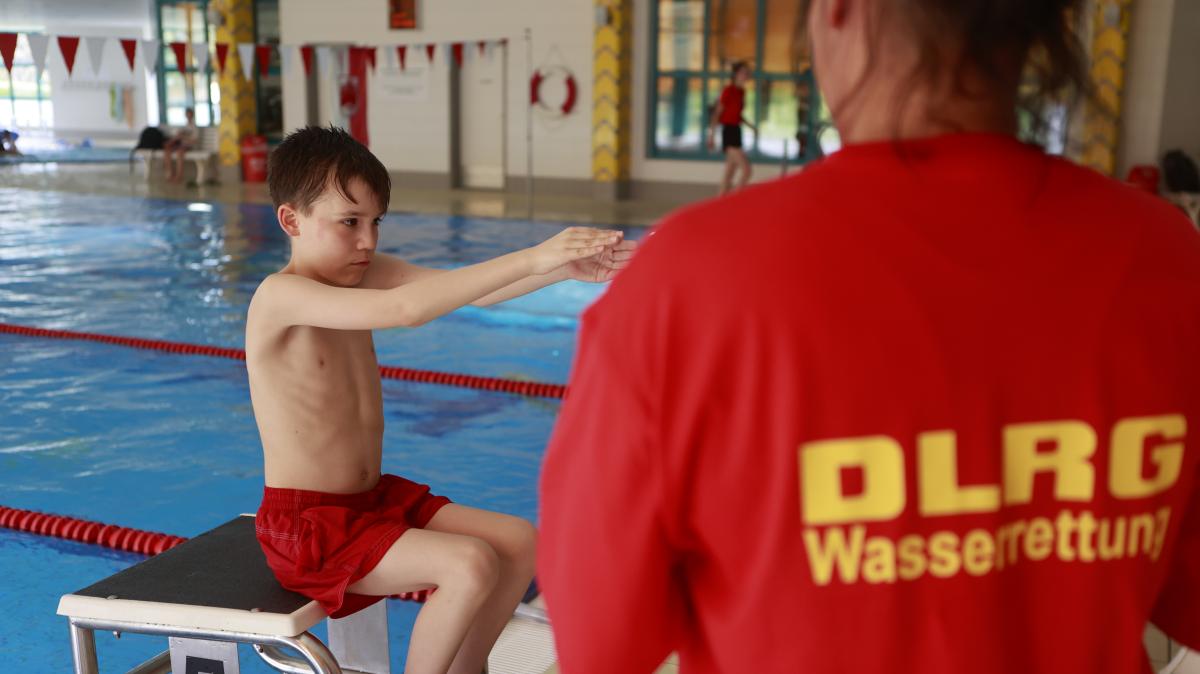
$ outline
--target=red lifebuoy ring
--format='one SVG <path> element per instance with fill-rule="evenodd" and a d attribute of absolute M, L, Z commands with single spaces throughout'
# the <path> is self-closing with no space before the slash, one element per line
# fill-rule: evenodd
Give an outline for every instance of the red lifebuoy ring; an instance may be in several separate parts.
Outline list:
<path fill-rule="evenodd" d="M 549 113 L 559 116 L 565 116 L 571 113 L 577 101 L 578 93 L 578 85 L 572 73 L 564 68 L 560 67 L 555 67 L 544 73 L 540 70 L 535 70 L 531 79 L 531 104 L 536 106 Z M 546 81 L 549 74 L 560 74 L 563 78 L 566 88 L 566 97 L 561 106 L 554 108 L 544 102 L 541 97 L 540 91 L 542 84 Z"/>

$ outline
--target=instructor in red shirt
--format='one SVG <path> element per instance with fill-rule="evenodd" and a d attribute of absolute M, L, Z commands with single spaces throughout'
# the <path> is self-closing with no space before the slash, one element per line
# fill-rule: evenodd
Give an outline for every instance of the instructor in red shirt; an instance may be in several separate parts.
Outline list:
<path fill-rule="evenodd" d="M 651 672 L 674 650 L 684 673 L 1150 673 L 1141 635 L 1148 621 L 1192 649 L 1200 646 L 1200 235 L 1167 203 L 1016 140 L 1019 82 L 1032 59 L 1047 96 L 1084 77 L 1069 19 L 1081 9 L 1075 0 L 813 0 L 807 14 L 817 77 L 846 146 L 797 175 L 677 212 L 649 236 L 629 268 L 585 315 L 571 387 L 543 466 L 539 570 L 564 674 Z"/>
<path fill-rule="evenodd" d="M 718 128 L 721 134 L 721 148 L 725 157 L 724 168 L 720 189 L 720 195 L 725 195 L 733 189 L 735 178 L 738 189 L 744 188 L 748 183 L 752 174 L 752 168 L 744 149 L 742 125 L 750 126 L 757 134 L 757 128 L 744 118 L 745 96 L 745 86 L 750 77 L 750 67 L 746 62 L 740 61 L 733 64 L 731 70 L 732 80 L 723 90 L 713 109 L 709 125 L 707 146 L 711 151 L 715 146 L 715 134 Z"/>

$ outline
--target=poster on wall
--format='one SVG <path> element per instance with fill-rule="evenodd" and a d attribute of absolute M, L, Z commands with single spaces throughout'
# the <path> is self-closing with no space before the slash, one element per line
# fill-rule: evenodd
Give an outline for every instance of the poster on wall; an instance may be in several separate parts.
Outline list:
<path fill-rule="evenodd" d="M 393 105 L 411 103 L 425 103 L 429 102 L 430 80 L 430 69 L 418 66 L 410 66 L 404 71 L 396 69 L 379 69 L 375 79 L 376 87 L 381 101 L 387 101 L 382 105 L 389 108 Z"/>
<path fill-rule="evenodd" d="M 416 6 L 418 0 L 389 0 L 389 25 L 391 29 L 413 29 L 417 28 Z"/>

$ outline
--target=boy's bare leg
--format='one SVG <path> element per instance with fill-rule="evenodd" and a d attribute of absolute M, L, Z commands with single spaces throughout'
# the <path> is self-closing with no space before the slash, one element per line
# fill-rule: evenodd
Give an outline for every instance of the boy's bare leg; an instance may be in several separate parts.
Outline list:
<path fill-rule="evenodd" d="M 736 157 L 741 173 L 738 185 L 739 190 L 745 188 L 750 180 L 752 172 L 752 168 L 747 156 L 743 150 L 734 150 L 734 156 Z"/>
<path fill-rule="evenodd" d="M 500 565 L 496 554 L 489 544 L 475 537 L 410 528 L 397 540 L 374 569 L 347 589 L 351 594 L 388 595 L 437 587 L 418 614 L 413 628 L 404 672 L 410 674 L 445 673 L 450 667 L 485 602 L 497 586 Z"/>
<path fill-rule="evenodd" d="M 724 171 L 720 187 L 719 195 L 726 195 L 731 189 L 733 181 L 733 177 L 738 165 L 734 153 L 737 150 L 731 149 L 727 149 L 725 153 Z"/>
<path fill-rule="evenodd" d="M 485 667 L 489 653 L 529 586 L 534 575 L 536 563 L 536 529 L 531 523 L 520 518 L 454 504 L 450 504 L 441 508 L 427 525 L 427 529 L 476 537 L 488 543 L 496 553 L 500 567 L 499 581 L 480 609 L 477 617 L 467 634 L 450 670 L 450 674 L 479 674 Z"/>

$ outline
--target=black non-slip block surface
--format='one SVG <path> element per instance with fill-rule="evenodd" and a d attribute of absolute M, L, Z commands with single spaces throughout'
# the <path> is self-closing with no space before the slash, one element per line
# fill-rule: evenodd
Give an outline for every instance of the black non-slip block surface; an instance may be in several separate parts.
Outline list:
<path fill-rule="evenodd" d="M 283 589 L 271 572 L 255 536 L 253 516 L 240 516 L 225 524 L 75 593 L 82 596 L 105 598 L 112 596 L 121 599 L 242 610 L 258 609 L 265 613 L 291 614 L 311 601 L 306 597 Z"/>

